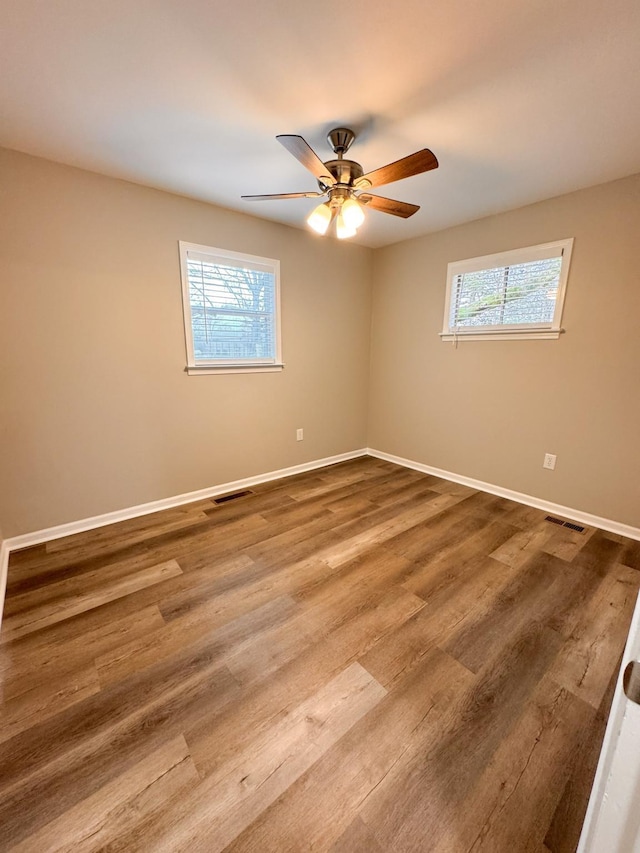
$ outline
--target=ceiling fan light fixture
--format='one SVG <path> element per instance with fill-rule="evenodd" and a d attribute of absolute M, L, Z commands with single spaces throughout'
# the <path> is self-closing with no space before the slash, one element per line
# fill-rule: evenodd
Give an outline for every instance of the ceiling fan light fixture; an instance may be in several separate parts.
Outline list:
<path fill-rule="evenodd" d="M 438 168 L 438 160 L 430 149 L 423 149 L 365 174 L 361 165 L 357 162 L 344 157 L 356 137 L 350 128 L 339 127 L 330 131 L 327 138 L 336 158 L 323 162 L 302 136 L 294 134 L 281 134 L 275 138 L 315 177 L 319 189 L 314 191 L 255 195 L 241 195 L 242 200 L 266 200 L 328 197 L 328 201 L 319 204 L 306 219 L 308 225 L 321 236 L 327 235 L 336 220 L 336 234 L 339 239 L 353 237 L 365 219 L 364 205 L 374 210 L 406 219 L 416 213 L 420 209 L 418 205 L 395 200 L 368 193 L 371 188 L 405 179 Z"/>
<path fill-rule="evenodd" d="M 342 217 L 347 227 L 353 229 L 354 231 L 361 226 L 365 218 L 364 212 L 360 204 L 354 198 L 349 198 L 342 204 Z"/>
<path fill-rule="evenodd" d="M 340 239 L 346 239 L 355 236 L 356 232 L 356 228 L 349 226 L 344 217 L 341 211 L 336 218 L 336 236 Z"/>
<path fill-rule="evenodd" d="M 330 207 L 328 203 L 322 203 L 315 208 L 307 218 L 307 223 L 314 231 L 320 235 L 325 235 L 329 227 L 331 221 L 332 215 Z"/>

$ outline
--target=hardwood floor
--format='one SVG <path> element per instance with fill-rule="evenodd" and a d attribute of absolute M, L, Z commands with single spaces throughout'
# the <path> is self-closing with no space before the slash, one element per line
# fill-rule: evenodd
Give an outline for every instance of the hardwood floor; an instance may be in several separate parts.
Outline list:
<path fill-rule="evenodd" d="M 0 849 L 26 851 L 279 851 L 486 853 L 575 851 L 640 578 L 640 543 L 592 529 L 581 533 L 550 523 L 540 511 L 369 457 L 256 487 L 253 494 L 221 505 L 208 500 L 12 553 L 0 652 Z"/>

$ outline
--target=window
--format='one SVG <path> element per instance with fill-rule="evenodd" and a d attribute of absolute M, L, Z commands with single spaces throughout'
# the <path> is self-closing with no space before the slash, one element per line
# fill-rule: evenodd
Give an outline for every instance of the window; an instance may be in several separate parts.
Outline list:
<path fill-rule="evenodd" d="M 279 261 L 203 246 L 179 242 L 180 254 L 188 373 L 250 372 L 281 370 L 279 306 Z"/>
<path fill-rule="evenodd" d="M 573 238 L 556 242 L 452 263 L 448 267 L 444 322 L 442 340 L 499 338 L 503 339 L 558 338 L 561 332 L 561 320 L 567 279 L 573 242 Z"/>

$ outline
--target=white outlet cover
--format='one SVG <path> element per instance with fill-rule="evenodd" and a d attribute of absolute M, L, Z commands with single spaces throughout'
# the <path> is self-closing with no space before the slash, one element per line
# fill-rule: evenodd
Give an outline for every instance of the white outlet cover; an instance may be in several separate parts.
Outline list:
<path fill-rule="evenodd" d="M 557 456 L 553 454 L 548 453 L 544 455 L 543 468 L 550 470 L 554 470 L 555 468 Z"/>

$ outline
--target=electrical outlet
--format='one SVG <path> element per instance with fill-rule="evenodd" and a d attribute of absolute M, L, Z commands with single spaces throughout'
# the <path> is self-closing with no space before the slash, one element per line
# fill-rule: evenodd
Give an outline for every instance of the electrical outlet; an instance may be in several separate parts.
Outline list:
<path fill-rule="evenodd" d="M 554 470 L 555 468 L 557 456 L 553 454 L 547 453 L 544 455 L 543 468 L 550 470 Z"/>
<path fill-rule="evenodd" d="M 298 441 L 302 441 L 304 437 L 303 434 L 303 430 L 304 429 L 300 428 L 296 430 L 296 440 Z"/>

